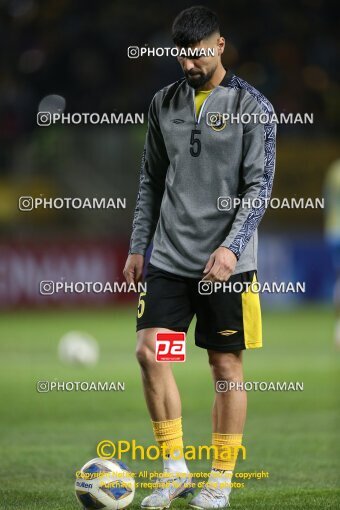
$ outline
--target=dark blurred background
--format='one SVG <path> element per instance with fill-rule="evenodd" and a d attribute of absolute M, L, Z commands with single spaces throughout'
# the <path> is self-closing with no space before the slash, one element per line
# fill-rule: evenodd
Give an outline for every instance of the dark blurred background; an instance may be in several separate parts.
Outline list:
<path fill-rule="evenodd" d="M 37 295 L 37 282 L 43 279 L 120 279 L 128 244 L 137 189 L 141 154 L 147 125 L 119 126 L 64 125 L 38 126 L 36 118 L 39 107 L 51 95 L 57 95 L 65 104 L 65 112 L 103 112 L 146 113 L 155 91 L 181 77 L 181 69 L 174 57 L 128 59 L 128 46 L 171 46 L 171 24 L 178 11 L 199 2 L 178 1 L 138 1 L 2 0 L 0 30 L 1 59 L 0 64 L 0 307 L 65 305 L 65 299 Z M 278 130 L 277 163 L 273 197 L 322 198 L 325 175 L 331 163 L 339 157 L 339 122 L 338 13 L 337 3 L 318 0 L 277 1 L 237 2 L 213 1 L 200 3 L 216 10 L 220 18 L 222 34 L 228 39 L 223 63 L 267 96 L 277 112 L 314 113 L 314 125 L 280 125 Z M 271 297 L 270 304 L 290 305 L 307 300 L 330 301 L 334 276 L 323 230 L 325 210 L 319 208 L 268 210 L 260 229 L 260 277 L 270 280 L 306 280 L 307 295 Z M 47 210 L 19 211 L 18 204 L 19 196 L 48 197 L 126 197 L 127 209 L 107 210 Z M 66 305 L 88 304 L 91 297 L 66 299 Z M 95 297 L 91 303 L 103 304 L 107 299 Z"/>

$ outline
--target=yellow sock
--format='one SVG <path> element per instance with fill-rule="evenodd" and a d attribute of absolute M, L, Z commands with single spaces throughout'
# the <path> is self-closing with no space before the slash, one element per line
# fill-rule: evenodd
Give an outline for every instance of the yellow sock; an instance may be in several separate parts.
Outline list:
<path fill-rule="evenodd" d="M 164 448 L 167 453 L 171 450 L 173 451 L 177 449 L 183 451 L 183 442 L 182 421 L 182 417 L 176 419 L 156 422 L 152 420 L 152 424 L 155 438 L 161 449 L 164 444 Z"/>
<path fill-rule="evenodd" d="M 239 448 L 242 444 L 242 434 L 228 434 L 212 433 L 212 445 L 217 447 L 217 451 L 214 459 L 212 465 L 212 469 L 219 470 L 232 471 L 234 470 L 238 454 Z"/>

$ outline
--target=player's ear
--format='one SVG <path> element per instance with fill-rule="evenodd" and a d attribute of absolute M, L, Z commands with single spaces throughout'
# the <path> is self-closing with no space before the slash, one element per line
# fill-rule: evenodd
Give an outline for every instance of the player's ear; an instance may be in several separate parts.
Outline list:
<path fill-rule="evenodd" d="M 218 55 L 219 56 L 221 56 L 223 54 L 225 47 L 225 38 L 221 36 L 219 36 L 217 41 Z"/>

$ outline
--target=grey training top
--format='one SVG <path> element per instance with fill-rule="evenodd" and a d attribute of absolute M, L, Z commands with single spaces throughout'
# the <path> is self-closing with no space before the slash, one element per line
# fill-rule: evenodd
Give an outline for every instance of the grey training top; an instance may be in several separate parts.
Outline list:
<path fill-rule="evenodd" d="M 154 266 L 175 274 L 199 279 L 211 253 L 220 246 L 228 247 L 238 258 L 235 273 L 257 269 L 257 227 L 265 211 L 266 201 L 270 196 L 274 177 L 276 124 L 265 118 L 274 113 L 273 107 L 263 95 L 243 80 L 233 74 L 227 73 L 220 85 L 214 89 L 203 104 L 198 119 L 195 112 L 194 91 L 183 79 L 168 86 L 156 93 L 150 105 L 146 140 L 142 161 L 139 190 L 135 212 L 129 253 L 144 254 L 153 238 L 151 262 Z M 209 117 L 212 122 L 207 122 L 207 112 L 229 113 L 234 115 L 234 122 Z M 228 207 L 229 199 L 244 198 L 244 206 Z M 237 113 L 243 121 L 238 123 Z"/>

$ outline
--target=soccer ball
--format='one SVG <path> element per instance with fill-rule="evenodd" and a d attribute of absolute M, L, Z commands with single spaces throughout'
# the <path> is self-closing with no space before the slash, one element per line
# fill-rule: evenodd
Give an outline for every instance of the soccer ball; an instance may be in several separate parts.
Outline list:
<path fill-rule="evenodd" d="M 89 334 L 75 331 L 71 331 L 62 336 L 59 342 L 58 349 L 59 358 L 62 362 L 70 364 L 93 365 L 97 362 L 99 354 L 99 349 L 96 340 L 91 336 Z"/>
<path fill-rule="evenodd" d="M 94 458 L 86 463 L 77 474 L 75 485 L 75 492 L 78 500 L 84 509 L 120 510 L 127 507 L 133 500 L 135 492 L 135 481 L 128 467 L 122 462 L 116 459 L 106 460 L 99 458 Z"/>

